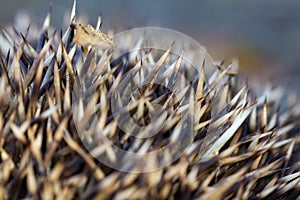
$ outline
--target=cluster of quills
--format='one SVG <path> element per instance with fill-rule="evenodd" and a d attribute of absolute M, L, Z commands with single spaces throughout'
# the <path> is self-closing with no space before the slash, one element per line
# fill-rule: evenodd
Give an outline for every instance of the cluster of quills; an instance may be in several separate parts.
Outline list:
<path fill-rule="evenodd" d="M 217 65 L 204 77 L 205 67 L 191 82 L 178 85 L 174 82 L 177 73 L 190 75 L 188 63 L 183 63 L 182 54 L 173 60 L 170 52 L 172 48 L 163 52 L 150 51 L 135 53 L 130 52 L 118 59 L 113 57 L 113 44 L 111 38 L 99 31 L 100 18 L 96 27 L 74 24 L 75 3 L 71 13 L 69 26 L 63 31 L 50 32 L 50 11 L 39 34 L 32 33 L 33 23 L 26 33 L 21 33 L 11 27 L 1 28 L 0 37 L 0 199 L 194 199 L 232 199 L 294 199 L 300 196 L 300 145 L 299 130 L 300 108 L 292 93 L 284 93 L 282 88 L 267 87 L 261 96 L 255 96 L 244 79 L 231 70 L 231 66 Z M 150 84 L 140 88 L 135 94 L 131 95 L 128 105 L 118 104 L 126 108 L 137 124 L 154 126 L 164 123 L 164 127 L 151 139 L 141 140 L 127 134 L 120 128 L 112 110 L 112 99 L 117 88 L 122 88 L 121 81 L 129 70 L 134 70 L 138 77 L 146 76 L 154 82 L 159 81 L 160 85 Z M 143 173 L 132 173 L 139 167 L 138 163 L 122 162 L 114 150 L 113 146 L 132 152 L 149 152 L 162 149 L 170 142 L 170 138 L 175 137 L 179 143 L 188 135 L 182 113 L 190 113 L 193 117 L 192 129 L 193 135 L 191 143 L 170 165 L 159 168 L 160 159 L 167 159 L 171 152 L 165 151 L 159 159 L 154 157 L 147 161 L 147 165 L 154 170 Z M 151 121 L 149 114 L 154 103 L 163 106 L 166 114 Z M 97 158 L 104 155 L 110 163 L 116 162 L 124 164 L 119 170 L 104 164 Z M 157 75 L 163 65 L 175 70 L 163 76 L 165 81 L 157 80 L 162 77 Z M 169 85 L 182 88 L 175 99 Z M 105 143 L 96 136 L 103 133 L 111 143 Z M 100 41 L 104 41 L 106 45 L 104 49 L 96 45 Z M 82 141 L 81 134 L 85 134 L 88 146 Z M 155 67 L 149 69 L 145 67 L 148 63 Z M 193 92 L 185 88 L 189 86 L 193 88 Z"/>

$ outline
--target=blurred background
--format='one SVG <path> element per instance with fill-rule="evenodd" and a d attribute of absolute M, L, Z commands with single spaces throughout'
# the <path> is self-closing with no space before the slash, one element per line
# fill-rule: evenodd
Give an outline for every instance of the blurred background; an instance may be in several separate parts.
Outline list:
<path fill-rule="evenodd" d="M 206 47 L 211 56 L 216 60 L 220 60 L 224 59 L 230 63 L 232 57 L 238 57 L 241 70 L 244 74 L 259 78 L 262 82 L 273 77 L 273 82 L 288 84 L 288 88 L 296 88 L 300 93 L 300 1 L 294 0 L 253 0 L 249 1 L 235 0 L 220 1 L 216 0 L 195 1 L 189 0 L 185 1 L 181 0 L 148 1 L 134 0 L 115 0 L 111 1 L 87 0 L 77 0 L 77 13 L 86 18 L 90 24 L 95 24 L 97 20 L 97 16 L 101 13 L 103 24 L 103 30 L 113 28 L 119 31 L 125 30 L 133 27 L 152 26 L 158 26 L 177 30 L 190 36 Z M 0 0 L 1 4 L 0 13 L 0 25 L 3 26 L 14 22 L 15 16 L 22 15 L 26 12 L 30 14 L 30 21 L 34 21 L 42 24 L 50 3 L 52 6 L 52 25 L 61 28 L 66 26 L 62 23 L 68 16 L 73 0 L 12 0 L 8 1 Z"/>

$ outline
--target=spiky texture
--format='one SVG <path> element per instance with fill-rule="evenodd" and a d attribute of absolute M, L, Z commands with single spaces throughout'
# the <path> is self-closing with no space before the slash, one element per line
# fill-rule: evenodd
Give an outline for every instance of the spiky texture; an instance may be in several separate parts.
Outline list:
<path fill-rule="evenodd" d="M 62 37 L 57 31 L 49 35 L 49 15 L 46 19 L 40 35 L 35 41 L 27 41 L 26 37 L 16 32 L 9 32 L 2 29 L 1 38 L 7 43 L 1 43 L 0 74 L 0 198 L 17 199 L 21 198 L 44 199 L 88 199 L 92 198 L 105 199 L 109 198 L 118 199 L 189 199 L 198 197 L 204 199 L 234 198 L 238 199 L 269 198 L 282 198 L 293 199 L 297 197 L 300 189 L 299 126 L 300 113 L 297 105 L 289 100 L 287 106 L 282 103 L 279 89 L 266 90 L 261 97 L 255 97 L 250 91 L 246 83 L 223 67 L 216 67 L 206 82 L 200 74 L 193 83 L 197 101 L 194 109 L 196 138 L 185 152 L 170 166 L 148 173 L 127 173 L 112 169 L 102 164 L 89 153 L 79 138 L 73 121 L 80 120 L 87 125 L 92 114 L 90 108 L 96 108 L 99 116 L 100 129 L 115 143 L 122 148 L 136 152 L 141 148 L 146 151 L 164 146 L 180 121 L 177 115 L 180 110 L 185 109 L 176 100 L 172 99 L 169 91 L 151 85 L 148 92 L 141 92 L 131 107 L 131 114 L 139 119 L 138 123 L 146 123 L 144 116 L 145 107 L 138 102 L 148 105 L 156 101 L 166 106 L 168 113 L 166 128 L 161 132 L 170 134 L 154 137 L 150 144 L 134 140 L 123 133 L 117 126 L 110 107 L 111 94 L 115 89 L 126 70 L 136 67 L 137 71 L 145 69 L 137 67 L 142 63 L 125 56 L 126 62 L 112 66 L 110 54 L 90 51 L 87 57 L 82 54 L 79 47 L 71 43 L 74 32 L 69 28 Z M 81 111 L 74 112 L 72 95 L 76 87 L 76 78 L 86 67 L 94 72 L 86 81 L 99 93 L 93 99 L 88 92 L 82 98 L 86 101 Z M 168 51 L 160 55 L 147 52 L 147 58 L 143 58 L 143 65 L 157 59 L 154 63 L 159 68 L 162 64 L 180 66 L 181 59 L 171 61 Z M 93 149 L 99 153 L 107 153 L 113 162 L 114 153 L 107 144 L 103 150 Z M 92 125 L 85 133 L 92 135 L 97 131 Z M 212 101 L 215 103 L 217 113 L 212 115 Z M 171 82 L 172 76 L 168 76 L 166 83 Z M 178 134 L 186 134 L 181 129 Z M 154 159 L 150 164 L 156 164 Z"/>

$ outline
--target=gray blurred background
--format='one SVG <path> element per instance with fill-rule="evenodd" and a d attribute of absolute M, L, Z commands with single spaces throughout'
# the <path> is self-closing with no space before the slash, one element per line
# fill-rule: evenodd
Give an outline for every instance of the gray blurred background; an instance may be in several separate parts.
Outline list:
<path fill-rule="evenodd" d="M 185 1 L 181 0 L 148 1 L 136 0 L 116 0 L 110 1 L 84 0 L 77 0 L 77 13 L 89 19 L 89 23 L 95 24 L 99 14 L 101 14 L 103 23 L 103 30 L 113 28 L 119 31 L 134 27 L 149 26 L 159 26 L 173 29 L 189 35 L 204 45 L 215 60 L 219 60 L 224 58 L 230 62 L 230 58 L 237 56 L 240 62 L 240 67 L 244 74 L 260 77 L 261 81 L 267 77 L 274 76 L 276 81 L 284 82 L 288 81 L 291 87 L 299 89 L 300 79 L 300 1 L 294 0 L 253 0 L 249 1 L 237 0 L 216 1 L 218 0 L 203 1 L 189 0 Z M 63 21 L 68 15 L 73 2 L 72 0 L 13 0 L 7 1 L 1 0 L 0 17 L 0 25 L 4 26 L 14 21 L 14 18 L 18 13 L 29 12 L 32 20 L 41 24 L 46 14 L 50 2 L 52 2 L 52 25 L 61 28 L 65 27 Z"/>

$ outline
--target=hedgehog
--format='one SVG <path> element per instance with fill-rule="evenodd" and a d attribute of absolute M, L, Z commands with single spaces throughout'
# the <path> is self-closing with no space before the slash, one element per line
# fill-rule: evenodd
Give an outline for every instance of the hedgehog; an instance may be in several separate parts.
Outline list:
<path fill-rule="evenodd" d="M 170 44 L 168 50 L 142 49 L 143 39 L 133 44 L 131 38 L 121 41 L 123 54 L 114 54 L 121 50 L 116 48 L 115 39 L 100 31 L 101 17 L 95 27 L 77 22 L 74 2 L 68 26 L 65 31 L 50 31 L 50 20 L 51 12 L 48 13 L 39 34 L 32 34 L 30 30 L 39 30 L 33 23 L 24 34 L 11 27 L 1 28 L 0 39 L 0 175 L 0 199 L 7 199 L 206 199 L 299 199 L 300 187 L 299 127 L 300 109 L 294 94 L 280 87 L 253 88 L 245 77 L 239 75 L 235 61 L 227 67 L 224 63 L 210 62 L 211 68 L 204 67 L 211 61 L 205 58 L 196 68 L 198 72 L 183 57 L 199 57 L 193 49 L 187 50 L 178 55 L 171 54 L 175 44 Z M 139 51 L 132 51 L 127 45 L 138 47 Z M 156 156 L 150 152 L 158 152 Z"/>

